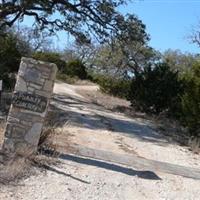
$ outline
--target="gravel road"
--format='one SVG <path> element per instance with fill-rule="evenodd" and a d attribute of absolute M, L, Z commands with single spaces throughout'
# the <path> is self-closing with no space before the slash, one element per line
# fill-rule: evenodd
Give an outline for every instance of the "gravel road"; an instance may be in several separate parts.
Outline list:
<path fill-rule="evenodd" d="M 16 200 L 20 199 L 27 200 L 87 200 L 89 199 L 96 200 L 156 200 L 200 200 L 200 180 L 196 180 L 168 174 L 162 173 L 158 171 L 144 171 L 141 169 L 135 169 L 108 162 L 79 157 L 75 155 L 71 156 L 67 155 L 59 159 L 61 163 L 56 166 L 52 166 L 46 171 L 37 171 L 35 175 L 29 177 L 21 181 L 17 185 L 4 186 L 0 186 L 0 199 L 5 200 Z M 91 92 L 99 88 L 96 86 L 73 86 L 62 83 L 56 83 L 54 90 L 54 98 L 52 102 L 52 106 L 61 116 L 60 120 L 64 125 L 68 120 L 68 124 L 63 129 L 63 134 L 58 137 L 57 144 L 65 150 L 69 144 L 80 145 L 95 149 L 116 153 L 132 155 L 136 155 L 144 158 L 176 164 L 188 167 L 194 167 L 200 170 L 200 155 L 191 153 L 186 147 L 179 146 L 175 143 L 171 142 L 150 128 L 149 122 L 141 119 L 132 119 L 120 113 L 111 112 L 100 106 L 93 104 L 88 100 L 76 92 L 79 90 Z"/>

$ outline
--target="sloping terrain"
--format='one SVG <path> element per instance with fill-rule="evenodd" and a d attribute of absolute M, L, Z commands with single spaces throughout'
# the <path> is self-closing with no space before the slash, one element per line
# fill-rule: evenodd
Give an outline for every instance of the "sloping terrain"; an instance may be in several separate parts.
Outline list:
<path fill-rule="evenodd" d="M 169 141 L 151 128 L 150 122 L 143 119 L 133 119 L 120 113 L 110 111 L 101 106 L 92 103 L 86 98 L 80 95 L 77 91 L 83 91 L 92 92 L 98 89 L 98 86 L 74 86 L 63 83 L 56 83 L 54 90 L 54 97 L 51 104 L 51 113 L 56 118 L 58 126 L 62 127 L 62 134 L 58 135 L 55 142 L 58 146 L 61 153 L 60 164 L 56 166 L 51 166 L 46 172 L 38 171 L 36 176 L 32 176 L 22 181 L 16 186 L 4 186 L 0 188 L 0 199 L 26 199 L 28 200 L 37 199 L 41 200 L 46 199 L 70 200 L 68 199 L 97 199 L 101 200 L 120 199 L 128 200 L 141 199 L 184 199 L 191 200 L 200 198 L 200 180 L 164 173 L 160 169 L 159 162 L 166 162 L 173 165 L 168 166 L 169 170 L 173 171 L 172 166 L 180 165 L 186 167 L 200 169 L 200 156 L 192 153 L 187 149 Z M 113 157 L 103 159 L 103 156 L 108 155 L 125 155 L 133 161 L 139 159 L 144 161 L 143 165 L 132 167 L 120 164 L 121 157 L 117 160 Z M 145 168 L 145 161 L 154 160 L 158 165 L 148 169 L 148 164 Z M 98 152 L 106 152 L 102 155 L 98 154 L 102 158 L 96 157 Z M 88 157 L 80 157 L 81 151 L 85 156 L 88 152 Z M 114 160 L 117 162 L 108 162 Z"/>

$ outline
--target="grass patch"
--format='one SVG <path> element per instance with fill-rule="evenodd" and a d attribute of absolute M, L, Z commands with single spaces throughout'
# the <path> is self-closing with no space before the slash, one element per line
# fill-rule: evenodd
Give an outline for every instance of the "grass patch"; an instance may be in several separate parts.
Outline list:
<path fill-rule="evenodd" d="M 69 84 L 74 84 L 80 79 L 77 77 L 72 77 L 68 75 L 59 73 L 58 72 L 56 78 L 59 80 Z"/>

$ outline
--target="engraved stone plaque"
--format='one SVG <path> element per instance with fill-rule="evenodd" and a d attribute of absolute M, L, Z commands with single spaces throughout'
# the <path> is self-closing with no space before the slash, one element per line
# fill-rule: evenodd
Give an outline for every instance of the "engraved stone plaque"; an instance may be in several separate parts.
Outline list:
<path fill-rule="evenodd" d="M 35 112 L 42 113 L 44 112 L 47 106 L 47 98 L 44 97 L 39 95 L 34 94 L 30 94 L 26 92 L 17 91 L 19 92 L 14 92 L 13 99 L 12 97 L 12 102 L 13 106 L 20 108 L 21 108 Z"/>

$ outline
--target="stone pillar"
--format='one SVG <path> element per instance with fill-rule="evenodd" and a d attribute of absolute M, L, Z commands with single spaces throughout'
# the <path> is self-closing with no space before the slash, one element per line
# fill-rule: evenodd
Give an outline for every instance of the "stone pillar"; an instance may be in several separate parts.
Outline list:
<path fill-rule="evenodd" d="M 56 64 L 39 61 L 30 58 L 26 58 L 22 57 L 14 92 L 8 118 L 4 136 L 4 141 L 2 151 L 8 153 L 14 153 L 22 155 L 30 155 L 36 151 L 40 136 L 50 100 L 53 90 L 54 82 L 57 70 Z"/>

